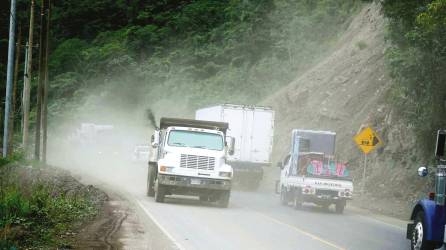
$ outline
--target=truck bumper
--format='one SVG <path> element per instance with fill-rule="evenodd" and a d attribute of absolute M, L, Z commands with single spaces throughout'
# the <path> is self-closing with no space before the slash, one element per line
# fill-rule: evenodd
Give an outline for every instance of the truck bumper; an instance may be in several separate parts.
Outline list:
<path fill-rule="evenodd" d="M 333 204 L 339 202 L 345 202 L 348 200 L 352 200 L 352 198 L 342 197 L 332 197 L 320 195 L 313 195 L 303 194 L 303 201 L 318 204 L 326 204 L 328 203 Z"/>
<path fill-rule="evenodd" d="M 183 176 L 172 175 L 158 174 L 158 180 L 159 184 L 176 188 L 188 189 L 197 191 L 202 190 L 231 190 L 231 180 L 219 179 L 215 179 L 195 177 Z"/>

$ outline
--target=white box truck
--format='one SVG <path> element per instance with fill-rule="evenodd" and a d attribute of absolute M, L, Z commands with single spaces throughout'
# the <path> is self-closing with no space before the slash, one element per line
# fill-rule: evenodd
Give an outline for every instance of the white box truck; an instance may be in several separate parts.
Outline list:
<path fill-rule="evenodd" d="M 235 139 L 235 147 L 234 154 L 228 157 L 228 161 L 234 170 L 234 182 L 243 187 L 253 189 L 257 189 L 263 177 L 263 166 L 271 166 L 271 158 L 273 141 L 274 121 L 274 111 L 269 107 L 227 104 L 214 106 L 200 109 L 196 111 L 195 118 L 201 120 L 224 122 L 229 124 L 227 135 Z"/>

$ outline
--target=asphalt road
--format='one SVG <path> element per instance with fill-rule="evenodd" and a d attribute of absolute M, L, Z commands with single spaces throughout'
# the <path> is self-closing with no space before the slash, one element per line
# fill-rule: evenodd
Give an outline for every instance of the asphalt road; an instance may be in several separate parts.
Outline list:
<path fill-rule="evenodd" d="M 141 219 L 149 220 L 159 227 L 172 243 L 167 249 L 273 249 L 313 250 L 326 249 L 391 250 L 410 249 L 409 242 L 405 238 L 404 222 L 363 213 L 348 207 L 342 215 L 334 213 L 334 207 L 327 211 L 311 205 L 306 205 L 302 210 L 298 210 L 280 205 L 278 195 L 268 192 L 244 192 L 236 191 L 232 192 L 229 208 L 219 208 L 210 203 L 203 203 L 192 197 L 171 197 L 166 199 L 166 203 L 156 203 L 153 198 L 145 196 L 146 167 L 137 164 L 113 166 L 109 164 L 107 169 L 84 165 L 84 169 L 88 174 L 99 178 L 110 187 L 126 195 L 128 200 L 132 202 Z M 128 246 L 128 249 L 148 249 L 143 247 Z"/>
<path fill-rule="evenodd" d="M 349 210 L 343 215 L 322 211 L 316 207 L 308 206 L 302 211 L 296 211 L 289 207 L 279 206 L 278 197 L 266 194 L 234 192 L 231 198 L 231 206 L 227 209 L 218 208 L 189 199 L 168 199 L 165 204 L 156 203 L 151 199 L 141 196 L 135 197 L 140 201 L 139 203 L 171 236 L 181 248 L 186 249 L 409 249 L 408 243 L 404 238 L 404 232 L 403 228 L 372 219 L 356 214 Z"/>

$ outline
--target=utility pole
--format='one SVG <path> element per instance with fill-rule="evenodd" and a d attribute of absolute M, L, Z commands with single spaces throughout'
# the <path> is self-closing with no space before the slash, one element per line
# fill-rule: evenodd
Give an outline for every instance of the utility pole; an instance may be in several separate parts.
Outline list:
<path fill-rule="evenodd" d="M 17 95 L 16 96 L 18 79 L 19 63 L 21 50 L 22 36 L 22 31 L 21 24 L 19 21 L 18 28 L 17 41 L 16 45 L 15 58 L 14 77 L 13 81 L 12 98 L 12 109 L 11 114 L 9 118 L 9 129 L 10 131 L 8 141 L 8 150 L 9 154 L 13 154 L 14 124 L 16 115 L 16 111 Z"/>
<path fill-rule="evenodd" d="M 28 48 L 29 44 L 30 43 L 26 42 L 25 49 L 24 62 L 23 79 L 23 84 L 26 80 L 27 76 L 28 56 Z M 21 120 L 21 125 L 20 130 L 23 131 L 23 115 L 22 113 Z M 23 92 L 22 95 L 22 107 L 22 112 L 23 110 Z"/>
<path fill-rule="evenodd" d="M 46 5 L 46 0 L 42 0 L 40 24 L 41 24 L 40 40 L 39 59 L 39 78 L 37 92 L 37 112 L 36 116 L 35 137 L 35 147 L 34 156 L 35 160 L 40 160 L 41 140 L 41 130 L 42 112 L 43 90 L 44 86 L 43 86 L 45 79 L 45 64 L 46 32 L 47 25 L 46 24 L 46 17 L 45 12 L 47 8 Z"/>
<path fill-rule="evenodd" d="M 27 155 L 29 143 L 28 141 L 29 137 L 29 123 L 30 101 L 30 91 L 31 87 L 30 87 L 32 78 L 32 74 L 33 42 L 34 18 L 35 0 L 31 0 L 30 17 L 29 33 L 28 40 L 28 45 L 27 62 L 24 82 L 23 91 L 23 102 L 22 106 L 23 112 L 23 136 L 22 141 L 24 150 L 26 155 Z"/>
<path fill-rule="evenodd" d="M 43 98 L 42 121 L 43 137 L 42 150 L 42 159 L 43 163 L 46 163 L 47 151 L 47 132 L 48 110 L 48 88 L 49 84 L 48 69 L 49 44 L 49 36 L 50 22 L 50 18 L 51 0 L 47 0 L 47 4 L 46 25 L 46 32 L 45 37 L 46 35 L 45 41 L 46 39 L 45 50 L 45 78 L 43 92 Z"/>
<path fill-rule="evenodd" d="M 3 158 L 7 157 L 8 153 L 9 124 L 9 120 L 11 101 L 12 84 L 14 57 L 15 33 L 16 8 L 16 0 L 11 0 L 10 19 L 9 39 L 8 50 L 7 76 L 6 88 L 5 109 L 4 124 L 3 147 Z"/>

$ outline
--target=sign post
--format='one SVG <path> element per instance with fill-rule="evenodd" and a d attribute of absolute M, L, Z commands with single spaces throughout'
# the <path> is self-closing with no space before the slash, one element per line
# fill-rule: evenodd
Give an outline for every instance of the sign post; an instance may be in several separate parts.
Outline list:
<path fill-rule="evenodd" d="M 364 163 L 362 181 L 361 193 L 364 193 L 365 183 L 366 174 L 367 160 L 367 155 L 372 151 L 383 144 L 382 141 L 375 131 L 374 131 L 369 127 L 367 127 L 354 137 L 355 142 L 364 154 Z"/>

